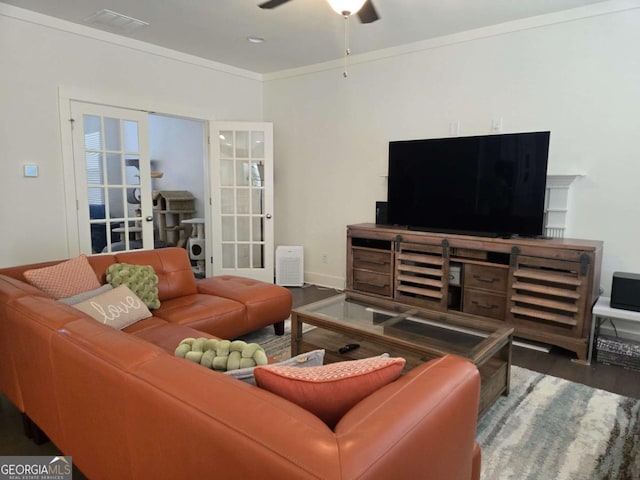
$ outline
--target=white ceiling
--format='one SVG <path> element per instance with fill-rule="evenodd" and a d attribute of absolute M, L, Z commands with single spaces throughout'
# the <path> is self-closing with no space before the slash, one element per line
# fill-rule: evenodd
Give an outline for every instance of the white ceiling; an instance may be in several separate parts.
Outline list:
<path fill-rule="evenodd" d="M 86 24 L 85 19 L 100 10 L 107 9 L 148 22 L 150 25 L 127 35 L 132 38 L 258 73 L 267 73 L 320 63 L 341 58 L 344 47 L 344 20 L 330 8 L 326 0 L 293 0 L 272 10 L 259 9 L 257 5 L 265 0 L 2 0 L 5 3 L 80 24 Z M 350 19 L 350 44 L 352 53 L 357 54 L 405 44 L 524 18 L 597 3 L 602 0 L 373 0 L 381 20 L 370 24 L 360 24 L 355 16 Z M 266 43 L 255 45 L 247 41 L 247 36 L 258 36 L 266 39 Z"/>

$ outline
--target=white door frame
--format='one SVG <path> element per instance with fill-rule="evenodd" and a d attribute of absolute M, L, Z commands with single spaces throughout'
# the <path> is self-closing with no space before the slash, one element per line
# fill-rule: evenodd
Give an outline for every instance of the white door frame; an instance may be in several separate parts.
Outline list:
<path fill-rule="evenodd" d="M 205 137 L 209 136 L 208 130 L 210 122 L 214 121 L 211 112 L 185 105 L 161 102 L 154 99 L 123 95 L 119 93 L 74 87 L 60 86 L 58 90 L 59 114 L 65 199 L 65 205 L 67 232 L 67 257 L 77 256 L 80 252 L 79 232 L 76 189 L 75 169 L 74 165 L 72 132 L 70 125 L 72 100 L 82 102 L 127 109 L 139 110 L 149 113 L 157 113 L 177 117 L 181 117 L 205 122 Z M 209 159 L 210 153 L 205 150 L 203 159 L 204 167 L 204 187 L 205 197 L 210 200 L 205 202 L 205 221 L 211 218 L 211 201 Z M 207 235 L 206 240 L 206 251 L 211 252 L 212 246 L 211 239 Z M 207 276 L 212 275 L 211 266 L 207 261 Z"/>
<path fill-rule="evenodd" d="M 72 126 L 74 142 L 74 162 L 76 185 L 77 210 L 80 222 L 78 228 L 81 253 L 92 254 L 93 240 L 87 227 L 90 223 L 89 205 L 87 201 L 89 188 L 93 186 L 87 183 L 86 138 L 84 119 L 89 115 L 100 119 L 102 143 L 97 148 L 102 159 L 100 166 L 109 170 L 114 166 L 109 166 L 115 159 L 112 153 L 105 155 L 109 139 L 106 126 L 106 118 L 114 118 L 118 120 L 119 134 L 118 154 L 119 168 L 123 170 L 127 156 L 135 152 L 126 152 L 125 122 L 136 123 L 136 155 L 138 159 L 138 181 L 128 177 L 125 171 L 121 171 L 120 186 L 111 185 L 111 175 L 105 173 L 100 188 L 105 197 L 106 216 L 104 225 L 107 232 L 111 232 L 115 215 L 108 209 L 119 202 L 123 202 L 122 220 L 115 221 L 124 225 L 125 231 L 121 236 L 124 242 L 126 252 L 130 247 L 127 229 L 135 225 L 143 230 L 139 234 L 143 249 L 154 249 L 150 161 L 149 155 L 148 114 L 138 110 L 126 109 L 83 102 L 73 100 L 71 108 L 74 120 Z M 134 217 L 129 201 L 123 201 L 122 193 L 129 190 L 127 184 L 132 185 L 137 182 L 140 194 L 139 217 Z M 119 193 L 119 198 L 111 198 L 113 186 Z M 107 235 L 107 249 L 112 249 L 111 235 Z M 92 146 L 91 152 L 96 152 L 96 147 Z M 134 135 L 131 130 L 128 135 Z"/>
<path fill-rule="evenodd" d="M 238 275 L 272 283 L 274 279 L 274 197 L 273 172 L 274 166 L 273 143 L 273 124 L 268 122 L 221 121 L 210 124 L 210 156 L 211 162 L 210 171 L 215 173 L 210 179 L 213 202 L 211 223 L 206 235 L 213 240 L 212 256 L 208 259 L 213 265 L 213 275 Z M 262 172 L 254 180 L 252 166 L 262 166 Z M 238 133 L 244 133 L 243 138 L 247 143 L 240 148 Z M 231 143 L 221 134 L 225 132 L 232 135 Z M 253 147 L 254 135 L 258 135 L 255 139 L 255 145 L 262 146 L 254 151 Z M 232 251 L 225 255 L 223 247 L 230 247 Z M 224 202 L 222 197 L 223 191 L 229 194 Z M 247 263 L 240 266 L 240 257 Z M 243 173 L 240 173 L 239 167 L 243 167 Z M 239 247 L 245 247 L 242 254 Z M 230 224 L 222 220 L 230 220 Z"/>

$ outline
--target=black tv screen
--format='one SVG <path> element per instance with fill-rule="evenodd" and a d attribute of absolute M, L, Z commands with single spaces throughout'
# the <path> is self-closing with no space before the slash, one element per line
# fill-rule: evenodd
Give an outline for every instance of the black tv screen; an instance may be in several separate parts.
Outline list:
<path fill-rule="evenodd" d="M 504 236 L 509 235 L 538 236 L 543 234 L 544 205 L 550 132 L 535 132 L 389 142 L 388 198 L 388 224 L 429 231 Z"/>

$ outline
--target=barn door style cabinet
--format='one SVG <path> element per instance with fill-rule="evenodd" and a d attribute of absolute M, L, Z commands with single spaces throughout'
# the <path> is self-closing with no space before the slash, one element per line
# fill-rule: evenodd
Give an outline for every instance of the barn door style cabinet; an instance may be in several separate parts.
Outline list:
<path fill-rule="evenodd" d="M 455 313 L 471 326 L 485 324 L 513 327 L 515 336 L 561 347 L 576 353 L 578 361 L 586 362 L 587 358 L 592 306 L 599 296 L 601 262 L 603 243 L 599 241 L 567 239 L 496 238 L 424 232 L 366 224 L 360 224 L 347 227 L 347 279 L 346 292 L 348 297 L 388 307 L 398 303 L 422 309 Z"/>

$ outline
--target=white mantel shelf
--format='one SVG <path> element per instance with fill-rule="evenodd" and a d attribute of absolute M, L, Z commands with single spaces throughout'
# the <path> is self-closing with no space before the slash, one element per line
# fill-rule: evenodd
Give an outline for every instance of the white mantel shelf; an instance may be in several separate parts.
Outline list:
<path fill-rule="evenodd" d="M 568 195 L 570 187 L 576 179 L 585 176 L 584 174 L 548 174 L 547 177 L 544 214 L 545 218 L 545 235 L 554 238 L 563 238 L 566 228 L 566 219 L 568 211 Z"/>
<path fill-rule="evenodd" d="M 574 181 L 579 178 L 586 176 L 583 174 L 547 174 L 547 188 L 569 188 Z"/>

